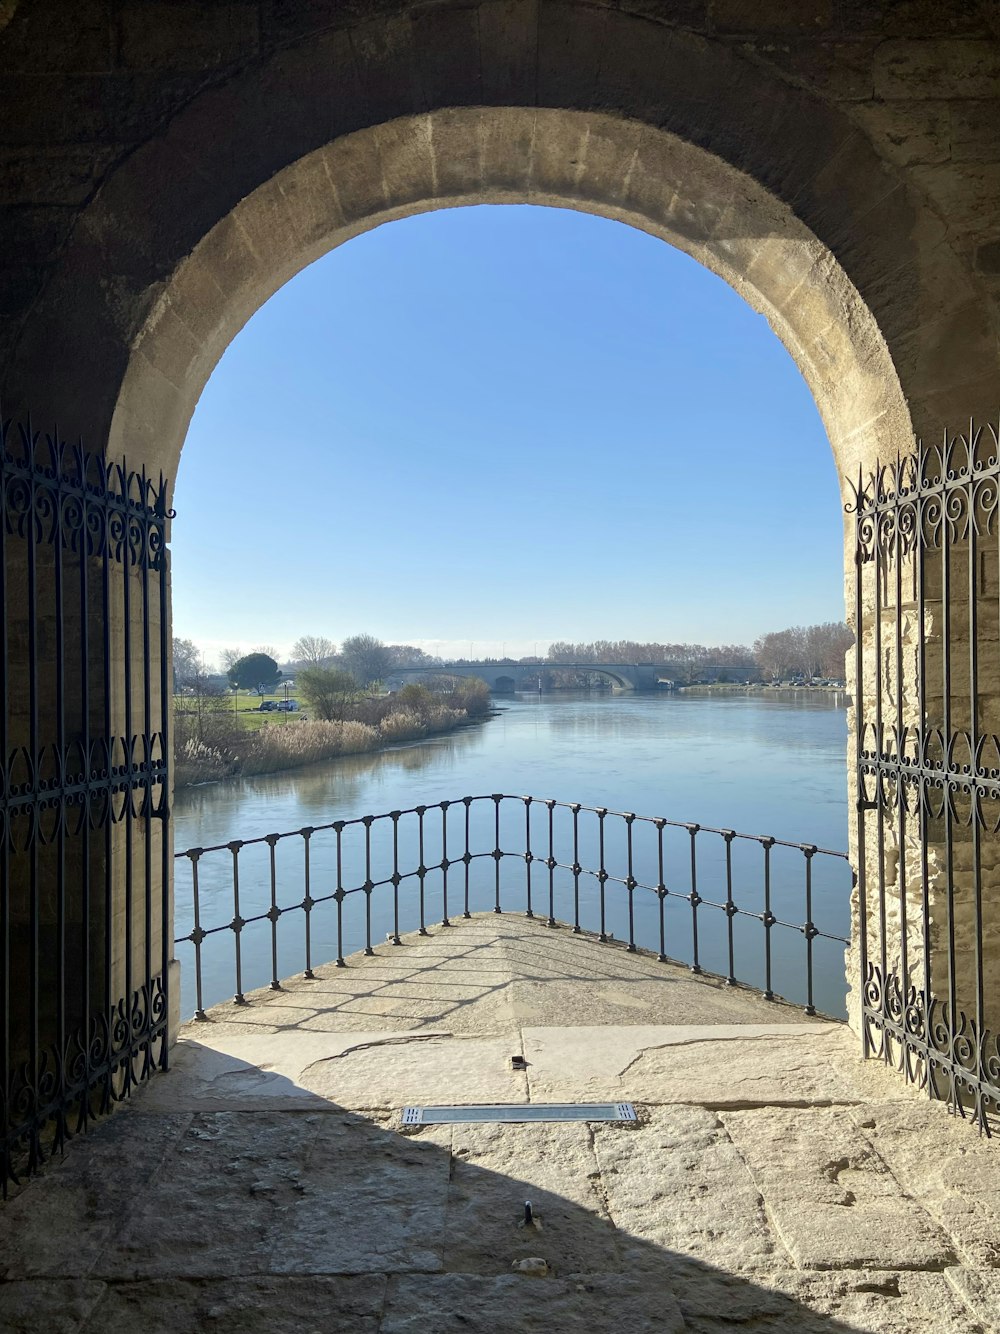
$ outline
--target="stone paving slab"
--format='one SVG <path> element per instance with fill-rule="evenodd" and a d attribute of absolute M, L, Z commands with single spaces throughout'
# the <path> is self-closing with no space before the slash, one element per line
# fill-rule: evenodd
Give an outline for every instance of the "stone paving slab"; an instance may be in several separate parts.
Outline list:
<path fill-rule="evenodd" d="M 815 1023 L 793 1025 L 643 1026 L 625 1029 L 598 1027 L 523 1029 L 532 1100 L 624 1098 L 653 1104 L 678 1103 L 724 1107 L 848 1103 L 859 1099 L 840 1069 L 840 1058 L 855 1060 L 854 1039 L 841 1024 Z"/>
<path fill-rule="evenodd" d="M 671 1286 L 690 1334 L 733 1334 L 734 1330 L 750 1329 L 755 1334 L 833 1334 L 834 1330 L 868 1334 L 995 1334 L 995 1326 L 980 1321 L 954 1291 L 945 1273 L 892 1272 L 861 1270 L 845 1270 L 811 1273 L 789 1270 L 757 1275 L 750 1282 L 720 1271 L 691 1267 L 677 1271 Z"/>
<path fill-rule="evenodd" d="M 966 1121 L 944 1114 L 942 1106 L 922 1095 L 919 1100 L 898 1104 L 870 1104 L 856 1108 L 853 1118 L 909 1194 L 918 1199 L 953 1239 L 961 1259 L 975 1268 L 1000 1268 L 1000 1145 L 997 1140 L 979 1136 Z"/>
<path fill-rule="evenodd" d="M 344 1108 L 396 1108 L 408 1101 L 437 1102 L 445 1084 L 451 1101 L 525 1101 L 527 1094 L 525 1075 L 512 1072 L 510 1056 L 521 1051 L 516 1031 L 505 1037 L 469 1037 L 431 1029 L 415 1031 L 228 1033 L 218 1037 L 213 1048 L 195 1040 L 201 1030 L 194 1029 L 195 1037 L 182 1038 L 172 1054 L 170 1071 L 145 1089 L 138 1105 L 143 1111 L 259 1109 L 328 1109 L 331 1103 Z"/>
<path fill-rule="evenodd" d="M 639 1286 L 630 1275 L 587 1274 L 560 1278 L 531 1279 L 512 1274 L 493 1277 L 451 1274 L 435 1278 L 403 1277 L 391 1281 L 379 1334 L 505 1334 L 509 1331 L 548 1331 L 552 1334 L 613 1334 L 616 1330 L 632 1334 L 684 1334 L 688 1327 L 668 1286 Z"/>
<path fill-rule="evenodd" d="M 74 1142 L 63 1159 L 55 1159 L 23 1192 L 0 1207 L 0 1279 L 85 1276 L 93 1271 L 119 1232 L 135 1200 L 142 1198 L 161 1174 L 175 1147 L 191 1123 L 189 1113 L 148 1119 L 124 1111 L 95 1124 L 87 1135 Z"/>
<path fill-rule="evenodd" d="M 652 1245 L 628 1248 L 630 1266 L 642 1266 L 652 1258 L 655 1264 L 664 1252 L 700 1259 L 731 1272 L 767 1271 L 792 1265 L 789 1257 L 768 1220 L 760 1192 L 715 1111 L 690 1107 L 655 1108 L 646 1122 L 635 1127 L 606 1124 L 593 1125 L 594 1146 L 607 1208 L 623 1235 L 623 1249 L 631 1237 Z"/>
<path fill-rule="evenodd" d="M 947 1270 L 945 1276 L 973 1320 L 977 1321 L 986 1334 L 1000 1334 L 1000 1273 L 996 1269 L 979 1271 L 955 1267 Z"/>
<path fill-rule="evenodd" d="M 777 1107 L 748 1111 L 722 1112 L 722 1121 L 748 1166 L 778 1234 L 800 1269 L 868 1268 L 894 1270 L 937 1269 L 955 1261 L 954 1246 L 919 1202 L 908 1197 L 884 1162 L 844 1109 L 813 1108 L 806 1117 L 791 1108 Z"/>
<path fill-rule="evenodd" d="M 374 1045 L 349 1049 L 343 1056 L 317 1060 L 303 1069 L 298 1081 L 306 1088 L 342 1106 L 353 1108 L 387 1108 L 407 1103 L 520 1103 L 529 1099 L 526 1075 L 512 1069 L 511 1056 L 520 1052 L 520 1042 L 508 1037 L 441 1036 L 418 1040 L 415 1036 L 394 1046 L 389 1060 L 385 1046 Z"/>
<path fill-rule="evenodd" d="M 378 1334 L 386 1287 L 385 1275 L 366 1275 L 362 1277 L 256 1278 L 202 1281 L 175 1279 L 105 1286 L 103 1294 L 84 1327 L 85 1334 L 121 1334 L 126 1331 L 147 1334 L 241 1334 L 259 1330 L 263 1334 L 307 1334 L 348 1330 L 353 1334 Z"/>
<path fill-rule="evenodd" d="M 85 1323 L 106 1292 L 104 1283 L 69 1278 L 68 1280 L 17 1281 L 0 1284 L 0 1330 L 5 1334 L 76 1334 L 84 1328 Z"/>
<path fill-rule="evenodd" d="M 444 1258 L 447 1271 L 499 1275 L 508 1273 L 513 1262 L 541 1254 L 558 1276 L 571 1272 L 614 1272 L 620 1268 L 619 1236 L 604 1204 L 591 1127 L 580 1123 L 538 1123 L 528 1136 L 519 1125 L 462 1124 L 453 1126 L 452 1148 L 453 1166 L 448 1199 L 448 1230 Z M 523 1201 L 530 1200 L 539 1226 L 523 1227 Z"/>
<path fill-rule="evenodd" d="M 231 1276 L 266 1273 L 352 1273 L 439 1269 L 449 1167 L 448 1157 L 429 1141 L 422 1144 L 397 1135 L 364 1118 L 343 1115 L 283 1112 L 196 1114 L 160 1178 L 136 1205 L 127 1224 L 94 1270 L 105 1277 Z"/>

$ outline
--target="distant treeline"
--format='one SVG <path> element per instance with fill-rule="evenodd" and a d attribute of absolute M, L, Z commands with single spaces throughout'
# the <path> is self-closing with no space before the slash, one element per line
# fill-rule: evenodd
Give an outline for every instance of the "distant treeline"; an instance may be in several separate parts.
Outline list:
<path fill-rule="evenodd" d="M 761 636 L 751 645 L 730 644 L 714 645 L 607 640 L 574 643 L 557 641 L 549 649 L 546 661 L 551 664 L 591 662 L 596 663 L 635 663 L 674 664 L 681 668 L 681 676 L 694 679 L 701 668 L 718 667 L 758 673 L 767 680 L 795 676 L 842 679 L 845 672 L 845 655 L 855 642 L 852 630 L 844 622 L 828 622 L 805 626 L 795 626 Z"/>

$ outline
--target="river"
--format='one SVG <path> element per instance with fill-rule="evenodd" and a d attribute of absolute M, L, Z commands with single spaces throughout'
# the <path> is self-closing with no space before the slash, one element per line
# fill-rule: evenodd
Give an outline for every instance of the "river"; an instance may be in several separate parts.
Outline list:
<path fill-rule="evenodd" d="M 301 770 L 180 790 L 174 804 L 175 848 L 204 847 L 477 794 L 526 794 L 845 850 L 847 845 L 846 714 L 844 696 L 816 692 L 696 695 L 559 692 L 502 699 L 498 716 L 481 725 L 374 755 L 350 757 Z M 812 918 L 824 933 L 848 935 L 850 874 L 844 863 L 815 857 Z M 224 926 L 233 916 L 230 853 L 207 854 L 200 862 L 201 927 Z M 233 933 L 227 929 L 208 939 L 202 949 L 205 1006 L 233 995 Z M 772 861 L 776 916 L 801 925 L 802 854 L 775 848 Z M 816 941 L 816 1005 L 826 1013 L 844 1014 L 842 948 L 821 938 Z M 248 918 L 268 909 L 267 844 L 241 853 L 241 915 Z M 265 921 L 243 931 L 243 990 L 266 984 L 271 974 L 270 927 Z M 803 938 L 801 932 L 775 930 L 776 989 L 791 997 L 801 986 Z M 725 974 L 725 913 L 700 912 L 704 965 Z M 735 866 L 747 883 L 747 910 L 760 912 L 760 846 L 737 844 Z M 280 907 L 294 906 L 303 897 L 302 878 L 290 846 L 280 845 L 279 879 L 289 883 Z M 636 940 L 656 950 L 656 895 L 637 893 Z M 176 935 L 185 935 L 192 926 L 189 866 L 182 861 L 177 875 Z M 331 917 L 313 911 L 315 964 L 336 955 Z M 372 940 L 381 941 L 392 928 L 391 893 L 372 893 Z M 301 930 L 292 943 L 283 920 L 278 976 L 300 971 Z M 703 855 L 700 888 L 710 872 L 715 900 L 721 898 L 723 839 Z M 642 883 L 657 884 L 652 846 L 640 857 L 640 834 L 655 836 L 654 828 L 636 826 L 636 876 Z M 609 884 L 609 928 L 626 935 L 624 887 Z M 195 1009 L 190 945 L 179 948 L 183 968 L 182 1010 L 186 1018 Z M 332 852 L 323 853 L 316 835 L 311 894 L 318 896 L 331 873 Z M 365 944 L 359 896 L 346 929 L 345 954 Z M 492 863 L 477 865 L 481 883 L 473 908 L 491 907 Z M 598 883 L 592 878 L 584 886 L 589 928 L 596 929 Z M 669 900 L 673 926 L 686 931 L 691 904 Z M 669 831 L 683 841 L 667 852 L 672 866 L 686 865 L 686 831 Z M 357 883 L 364 879 L 360 844 L 344 843 Z M 405 893 L 400 930 L 417 926 L 414 895 Z M 760 958 L 754 957 L 736 976 L 762 981 Z M 572 910 L 565 889 L 555 915 L 569 920 Z M 545 868 L 536 866 L 536 896 L 546 886 Z M 689 951 L 679 947 L 666 953 L 689 962 Z M 426 864 L 441 856 L 438 845 L 425 851 Z M 428 923 L 444 915 L 428 907 Z M 609 873 L 623 874 L 609 856 Z M 503 846 L 514 845 L 505 825 Z M 588 843 L 588 866 L 597 855 Z M 426 878 L 429 899 L 436 882 Z"/>

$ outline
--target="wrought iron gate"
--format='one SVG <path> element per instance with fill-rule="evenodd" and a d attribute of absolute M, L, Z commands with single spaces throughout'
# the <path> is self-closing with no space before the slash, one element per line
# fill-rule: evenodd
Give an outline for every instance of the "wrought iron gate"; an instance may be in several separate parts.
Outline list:
<path fill-rule="evenodd" d="M 0 960 L 1 1182 L 4 1188 L 166 1061 L 169 862 L 168 818 L 169 688 L 165 486 L 75 446 L 0 420 L 0 590 L 0 650 L 5 688 L 0 720 Z"/>
<path fill-rule="evenodd" d="M 919 445 L 914 455 L 858 478 L 848 510 L 855 518 L 855 666 L 857 805 L 854 852 L 858 874 L 855 928 L 856 964 L 863 982 L 860 1017 L 865 1055 L 878 1056 L 988 1132 L 1000 1105 L 1000 738 L 1000 501 L 1000 442 L 997 428 L 970 428 L 966 434 L 947 435 L 940 447 Z"/>

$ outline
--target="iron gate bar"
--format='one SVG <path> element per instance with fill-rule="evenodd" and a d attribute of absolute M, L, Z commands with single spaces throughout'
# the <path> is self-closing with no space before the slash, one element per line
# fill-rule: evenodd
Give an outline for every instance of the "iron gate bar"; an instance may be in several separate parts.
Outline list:
<path fill-rule="evenodd" d="M 1000 1044 L 995 1033 L 999 1015 L 988 1011 L 985 978 L 983 878 L 986 850 L 997 868 L 1000 789 L 1000 738 L 986 730 L 980 659 L 989 651 L 997 664 L 994 628 L 1000 634 L 1000 601 L 986 587 L 988 570 L 999 569 L 1000 426 L 977 427 L 973 422 L 966 433 L 946 434 L 941 446 L 918 445 L 913 455 L 858 477 L 848 509 L 855 521 L 856 689 L 859 716 L 856 729 L 859 956 L 863 982 L 862 1053 L 877 1056 L 964 1116 L 967 1103 L 980 1130 L 990 1134 L 989 1118 L 1000 1110 Z M 916 717 L 907 712 L 906 674 L 911 670 L 904 641 L 903 607 L 916 607 L 917 649 L 914 659 Z M 887 824 L 892 827 L 897 853 L 898 938 L 893 939 L 887 909 Z M 914 966 L 909 919 L 910 866 L 918 874 L 920 962 Z M 890 609 L 894 617 L 890 662 L 883 651 L 882 623 Z M 940 656 L 940 705 L 932 685 L 932 650 Z M 971 904 L 971 921 L 958 922 L 959 902 Z M 869 629 L 873 648 L 869 670 L 864 642 Z M 967 668 L 959 667 L 963 632 L 966 638 Z M 963 718 L 960 706 L 968 691 L 968 717 Z M 932 854 L 944 875 L 932 872 Z M 869 834 L 874 832 L 874 868 Z"/>
<path fill-rule="evenodd" d="M 0 1188 L 14 1182 L 166 1062 L 170 938 L 169 903 L 154 875 L 154 837 L 160 837 L 159 875 L 169 884 L 167 526 L 166 483 L 25 424 L 0 418 L 0 655 L 6 688 L 0 716 L 0 879 Z M 12 711 L 10 640 L 12 616 L 25 626 L 24 713 Z M 116 959 L 115 910 L 120 901 L 124 916 L 123 953 Z M 154 948 L 154 907 L 159 892 L 160 943 Z M 131 672 L 133 652 L 143 662 L 141 685 Z M 90 710 L 94 696 L 104 699 L 98 722 Z M 123 701 L 120 717 L 112 709 L 113 694 Z"/>

